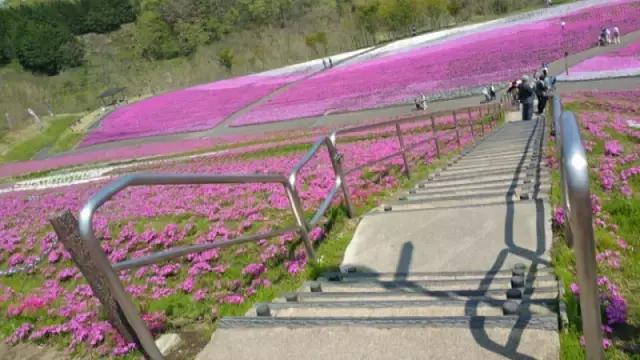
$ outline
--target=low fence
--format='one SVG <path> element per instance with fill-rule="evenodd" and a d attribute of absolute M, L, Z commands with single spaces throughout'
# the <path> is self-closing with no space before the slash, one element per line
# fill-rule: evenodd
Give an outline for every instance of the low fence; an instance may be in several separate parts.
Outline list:
<path fill-rule="evenodd" d="M 485 135 L 487 125 L 492 130 L 498 119 L 505 114 L 502 102 L 454 111 L 431 114 L 421 114 L 414 117 L 393 120 L 340 129 L 318 139 L 311 148 L 298 162 L 288 176 L 280 174 L 244 175 L 174 174 L 133 174 L 124 176 L 108 184 L 89 200 L 80 212 L 78 221 L 68 211 L 52 219 L 51 222 L 60 240 L 71 254 L 74 261 L 81 271 L 105 309 L 109 320 L 127 341 L 137 343 L 147 359 L 163 359 L 150 332 L 118 278 L 117 271 L 148 265 L 203 251 L 267 239 L 293 232 L 299 233 L 309 258 L 314 260 L 315 254 L 309 235 L 310 229 L 317 225 L 340 193 L 350 217 L 354 216 L 354 209 L 345 178 L 359 170 L 396 157 L 402 157 L 405 175 L 411 177 L 411 166 L 408 152 L 433 141 L 437 157 L 441 157 L 441 145 L 438 139 L 438 131 L 454 131 L 457 149 L 462 149 L 461 132 L 468 128 L 473 138 Z M 129 187 L 148 185 L 223 184 L 248 184 L 252 183 L 273 184 L 282 185 L 289 201 L 289 206 L 296 220 L 296 225 L 268 232 L 242 236 L 229 240 L 213 243 L 182 246 L 158 252 L 138 258 L 111 264 L 103 250 L 93 228 L 93 216 L 101 206 L 119 192 Z M 393 134 L 397 139 L 400 150 L 349 169 L 343 169 L 343 154 L 339 152 L 338 140 L 351 134 L 365 132 L 386 127 L 396 128 Z M 326 147 L 329 154 L 334 176 L 334 185 L 308 221 L 305 217 L 304 210 L 297 188 L 297 179 L 300 172 L 321 149 Z M 430 134 L 421 140 L 408 146 L 405 142 L 405 135 L 416 128 L 429 129 Z M 453 118 L 453 127 L 438 128 L 435 118 L 450 114 Z M 414 123 L 414 128 L 404 132 L 402 127 Z M 467 118 L 462 120 L 461 113 Z"/>

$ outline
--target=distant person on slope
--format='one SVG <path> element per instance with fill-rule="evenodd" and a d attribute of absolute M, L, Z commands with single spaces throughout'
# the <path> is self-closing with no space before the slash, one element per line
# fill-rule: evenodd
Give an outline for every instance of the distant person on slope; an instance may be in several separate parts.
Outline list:
<path fill-rule="evenodd" d="M 518 87 L 518 96 L 519 100 L 522 105 L 522 116 L 523 120 L 527 121 L 532 119 L 533 115 L 533 107 L 534 99 L 535 95 L 534 90 L 529 82 L 529 78 L 526 74 L 522 77 L 522 81 Z"/>
<path fill-rule="evenodd" d="M 619 27 L 615 26 L 613 29 L 613 43 L 616 44 L 620 44 L 621 42 L 621 36 L 620 32 Z"/>

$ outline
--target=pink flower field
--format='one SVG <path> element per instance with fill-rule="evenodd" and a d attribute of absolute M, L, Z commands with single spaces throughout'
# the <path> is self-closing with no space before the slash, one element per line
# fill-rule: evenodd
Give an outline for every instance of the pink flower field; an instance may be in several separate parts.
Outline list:
<path fill-rule="evenodd" d="M 591 178 L 591 201 L 596 239 L 596 258 L 598 274 L 597 280 L 603 308 L 602 320 L 605 349 L 616 347 L 622 349 L 626 341 L 638 341 L 638 331 L 632 331 L 627 335 L 626 325 L 636 324 L 640 318 L 637 308 L 637 285 L 640 275 L 637 270 L 639 238 L 637 216 L 640 203 L 640 109 L 638 101 L 640 90 L 614 92 L 586 92 L 574 94 L 564 100 L 576 110 L 576 116 L 582 131 L 583 142 L 588 156 Z M 561 230 L 567 221 L 562 208 L 555 208 L 553 223 L 557 230 Z M 575 275 L 571 274 L 570 279 L 562 279 L 568 285 L 573 297 L 580 297 L 580 288 L 575 282 Z M 549 164 L 557 169 L 556 156 L 551 154 Z"/>
<path fill-rule="evenodd" d="M 290 74 L 279 76 L 269 76 L 253 75 L 230 79 L 179 90 L 152 97 L 120 108 L 105 117 L 101 122 L 98 128 L 92 130 L 80 145 L 85 146 L 113 141 L 149 136 L 203 130 L 213 128 L 230 115 L 284 85 L 300 78 L 302 74 Z"/>
<path fill-rule="evenodd" d="M 574 66 L 569 69 L 569 76 L 563 75 L 558 80 L 586 80 L 604 78 L 631 76 L 640 75 L 640 39 L 611 53 L 594 57 L 584 61 Z"/>
<path fill-rule="evenodd" d="M 500 27 L 475 33 L 455 39 L 438 42 L 433 45 L 408 52 L 338 67 L 300 83 L 235 120 L 234 125 L 239 126 L 321 115 L 329 111 L 337 112 L 379 107 L 410 101 L 420 93 L 432 95 L 445 91 L 482 86 L 491 83 L 510 81 L 532 71 L 543 62 L 550 62 L 562 58 L 565 48 L 571 53 L 582 51 L 594 46 L 601 27 L 616 25 L 625 33 L 640 29 L 640 4 L 636 1 L 624 1 L 580 10 L 563 17 Z M 560 26 L 561 20 L 567 23 L 564 36 Z"/>
<path fill-rule="evenodd" d="M 84 349 L 102 356 L 121 356 L 135 349 L 135 345 L 125 343 L 98 311 L 98 302 L 70 259 L 70 255 L 58 242 L 47 220 L 50 215 L 65 209 L 77 212 L 90 196 L 103 186 L 104 181 L 43 191 L 16 192 L 0 195 L 0 270 L 34 263 L 36 268 L 29 273 L 0 278 L 0 311 L 7 320 L 0 328 L 0 334 L 9 345 L 27 341 L 66 343 L 70 351 Z M 139 257 L 154 251 L 187 244 L 221 241 L 243 234 L 260 232 L 283 227 L 292 222 L 286 195 L 279 185 L 220 186 L 214 185 L 135 187 L 123 191 L 101 209 L 93 221 L 104 250 L 112 262 Z M 262 288 L 267 288 L 284 276 L 294 276 L 305 269 L 307 258 L 293 235 L 289 234 L 275 239 L 187 256 L 178 260 L 119 273 L 121 280 L 142 311 L 145 320 L 154 334 L 160 334 L 168 328 L 179 329 L 179 322 L 212 322 L 219 315 L 237 311 Z M 236 151 L 175 163 L 137 169 L 176 173 L 288 173 L 305 152 L 300 150 L 274 149 L 274 144 L 256 144 Z M 347 180 L 354 203 L 363 204 L 373 195 L 396 187 L 403 160 L 398 156 L 385 163 L 351 173 Z M 391 129 L 359 137 L 353 134 L 339 142 L 338 148 L 344 155 L 344 167 L 349 169 L 399 150 L 398 142 Z M 298 187 L 305 210 L 314 209 L 324 198 L 333 183 L 333 171 L 324 149 L 299 174 Z M 412 151 L 411 162 L 430 163 L 435 156 L 435 146 L 430 142 Z M 453 130 L 438 132 L 443 153 L 451 152 L 457 147 Z M 424 129 L 407 126 L 406 143 L 412 144 L 425 139 Z M 319 227 L 310 232 L 314 241 L 321 239 L 325 228 Z M 468 129 L 463 129 L 462 142 L 467 145 L 472 140 Z M 289 139 L 278 142 L 280 146 L 291 144 L 300 139 Z M 449 121 L 444 116 L 439 125 L 448 126 Z"/>

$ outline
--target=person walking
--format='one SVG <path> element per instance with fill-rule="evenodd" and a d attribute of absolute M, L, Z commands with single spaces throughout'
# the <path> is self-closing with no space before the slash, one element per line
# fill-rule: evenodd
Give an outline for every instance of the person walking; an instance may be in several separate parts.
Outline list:
<path fill-rule="evenodd" d="M 533 115 L 533 106 L 535 94 L 533 89 L 529 81 L 529 77 L 526 75 L 524 75 L 520 84 L 518 87 L 518 96 L 519 100 L 522 105 L 522 117 L 524 121 L 532 120 Z"/>
<path fill-rule="evenodd" d="M 613 26 L 613 43 L 616 44 L 620 44 L 621 42 L 621 36 L 620 32 L 619 27 L 615 26 L 614 28 Z"/>
<path fill-rule="evenodd" d="M 427 98 L 423 93 L 422 95 L 422 106 L 423 110 L 427 110 L 428 105 L 427 104 Z"/>
<path fill-rule="evenodd" d="M 541 75 L 536 82 L 535 90 L 536 96 L 538 100 L 538 107 L 537 112 L 539 115 L 543 114 L 547 103 L 549 89 L 546 80 L 545 76 Z"/>
<path fill-rule="evenodd" d="M 331 58 L 329 58 L 329 68 L 332 68 L 333 67 L 333 63 Z"/>

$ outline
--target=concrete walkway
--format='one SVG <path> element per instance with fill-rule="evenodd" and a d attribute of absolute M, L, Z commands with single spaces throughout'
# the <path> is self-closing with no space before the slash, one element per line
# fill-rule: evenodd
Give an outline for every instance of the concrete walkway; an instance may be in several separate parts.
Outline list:
<path fill-rule="evenodd" d="M 345 254 L 340 273 L 330 273 L 271 303 L 255 305 L 244 317 L 223 318 L 209 343 L 196 359 L 505 359 L 557 359 L 559 355 L 558 314 L 558 282 L 548 266 L 551 237 L 549 205 L 546 200 L 549 187 L 548 173 L 541 163 L 545 130 L 544 121 L 510 122 L 449 163 L 445 169 L 433 174 L 406 193 L 372 211 L 363 217 Z"/>

